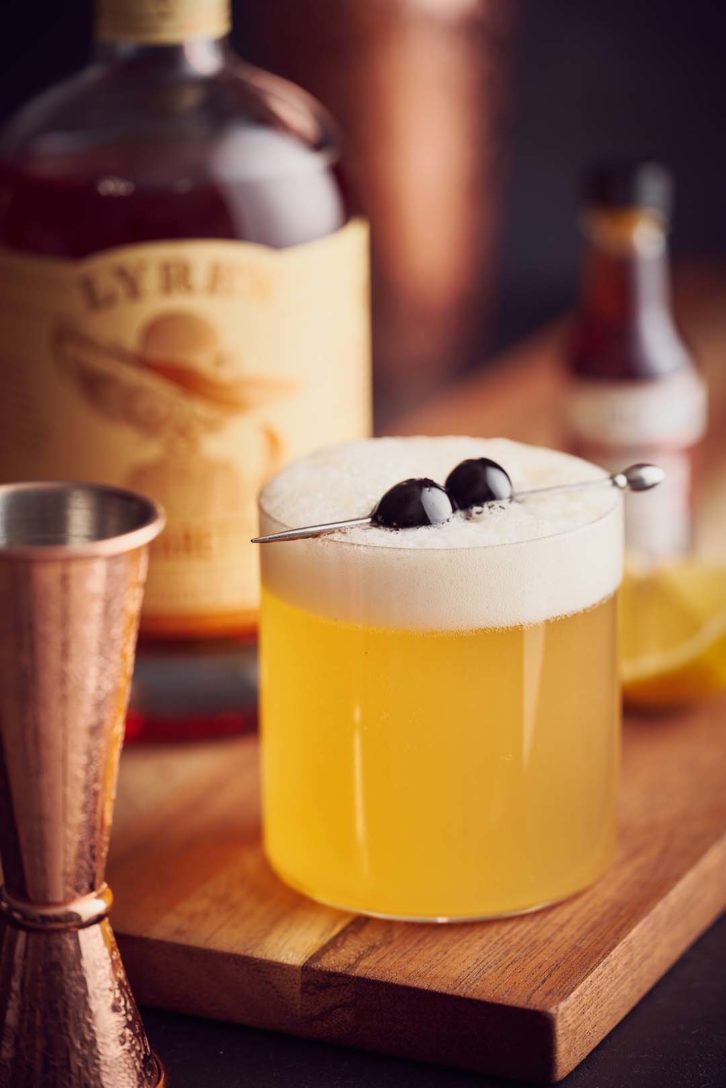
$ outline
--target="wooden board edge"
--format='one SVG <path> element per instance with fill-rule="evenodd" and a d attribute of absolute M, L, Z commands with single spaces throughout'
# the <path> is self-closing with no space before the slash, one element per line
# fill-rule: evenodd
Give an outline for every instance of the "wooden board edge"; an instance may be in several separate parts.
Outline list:
<path fill-rule="evenodd" d="M 301 992 L 302 1021 L 300 1034 L 332 1043 L 453 1068 L 525 1080 L 551 1080 L 555 1067 L 556 1037 L 554 1019 L 547 1010 L 506 1005 L 352 975 L 304 965 Z"/>
<path fill-rule="evenodd" d="M 270 963 L 260 959 L 120 933 L 117 938 L 132 989 L 139 1004 L 181 1014 L 220 1020 L 335 1044 L 489 1074 L 551 1081 L 555 1055 L 555 1028 L 552 1016 L 544 1011 L 488 1003 L 443 993 L 353 977 L 306 966 Z M 421 1022 L 426 1025 L 427 1046 L 421 1049 Z"/>
<path fill-rule="evenodd" d="M 571 1072 L 635 1006 L 642 997 L 660 980 L 692 943 L 708 929 L 726 909 L 726 831 L 684 876 L 633 928 L 568 998 L 553 1010 L 555 1041 L 553 1080 L 557 1083 Z"/>
<path fill-rule="evenodd" d="M 116 937 L 133 992 L 138 1003 L 172 1012 L 293 1033 L 299 1018 L 299 966 L 156 939 L 118 933 Z"/>

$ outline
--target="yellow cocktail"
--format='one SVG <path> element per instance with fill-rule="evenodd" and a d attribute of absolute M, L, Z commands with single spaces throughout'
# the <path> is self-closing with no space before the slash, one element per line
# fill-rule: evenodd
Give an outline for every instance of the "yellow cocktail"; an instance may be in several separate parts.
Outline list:
<path fill-rule="evenodd" d="M 339 536 L 263 547 L 262 672 L 263 788 L 266 851 L 279 876 L 313 898 L 358 911 L 414 919 L 483 917 L 525 910 L 565 897 L 595 880 L 612 857 L 618 737 L 618 706 L 615 598 L 622 563 L 619 496 L 593 488 L 592 494 L 534 500 L 432 528 L 408 530 L 363 529 Z M 265 529 L 359 515 L 393 482 L 413 473 L 443 478 L 458 460 L 483 453 L 505 465 L 519 488 L 597 475 L 600 470 L 560 454 L 493 440 L 410 439 L 356 443 L 305 458 L 280 474 L 262 496 Z"/>

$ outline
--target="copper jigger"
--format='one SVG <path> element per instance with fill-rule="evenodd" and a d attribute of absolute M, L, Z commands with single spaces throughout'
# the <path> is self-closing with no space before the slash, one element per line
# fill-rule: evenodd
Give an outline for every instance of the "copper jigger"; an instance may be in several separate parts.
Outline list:
<path fill-rule="evenodd" d="M 112 898 L 104 879 L 118 768 L 147 560 L 147 545 L 163 528 L 163 516 L 152 502 L 131 492 L 88 484 L 40 483 L 0 486 L 0 851 L 5 883 L 0 896 L 0 909 L 5 921 L 0 969 L 0 1088 L 157 1088 L 165 1082 L 162 1069 L 149 1047 L 107 917 Z"/>

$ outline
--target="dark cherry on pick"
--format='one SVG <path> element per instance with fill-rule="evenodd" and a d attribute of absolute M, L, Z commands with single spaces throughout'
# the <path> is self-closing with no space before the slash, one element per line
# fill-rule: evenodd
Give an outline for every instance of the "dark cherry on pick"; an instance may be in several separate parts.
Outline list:
<path fill-rule="evenodd" d="M 467 510 L 481 506 L 488 502 L 509 500 L 514 492 L 510 477 L 501 465 L 485 457 L 465 460 L 453 469 L 446 481 L 446 489 L 459 510 Z"/>
<path fill-rule="evenodd" d="M 371 520 L 373 525 L 394 529 L 419 527 L 443 523 L 451 517 L 455 509 L 447 490 L 428 478 L 407 479 L 395 485 L 384 494 L 372 513 Z"/>

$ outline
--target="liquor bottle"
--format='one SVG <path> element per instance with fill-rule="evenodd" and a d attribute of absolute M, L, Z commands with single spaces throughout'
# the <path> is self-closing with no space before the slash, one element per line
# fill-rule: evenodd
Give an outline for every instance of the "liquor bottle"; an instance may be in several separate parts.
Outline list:
<path fill-rule="evenodd" d="M 585 244 L 582 292 L 569 361 L 571 377 L 568 407 L 569 422 L 576 445 L 583 455 L 613 470 L 633 461 L 653 461 L 665 468 L 666 483 L 632 503 L 626 497 L 626 538 L 631 561 L 647 565 L 674 558 L 688 551 L 691 534 L 691 450 L 705 432 L 707 389 L 675 324 L 670 299 L 667 239 L 672 200 L 672 181 L 665 167 L 652 162 L 610 163 L 594 169 L 585 181 L 582 220 Z"/>
<path fill-rule="evenodd" d="M 130 720 L 146 737 L 204 735 L 241 729 L 255 714 L 254 656 L 240 649 L 254 637 L 258 592 L 257 558 L 249 540 L 256 528 L 256 493 L 267 478 L 289 458 L 320 444 L 364 436 L 370 428 L 368 266 L 366 224 L 351 215 L 338 167 L 335 131 L 322 107 L 295 86 L 240 62 L 228 49 L 229 3 L 225 0 L 98 0 L 96 55 L 88 69 L 36 98 L 11 120 L 0 140 L 0 478 L 79 478 L 118 484 L 149 494 L 165 507 L 169 526 L 152 553 Z"/>

